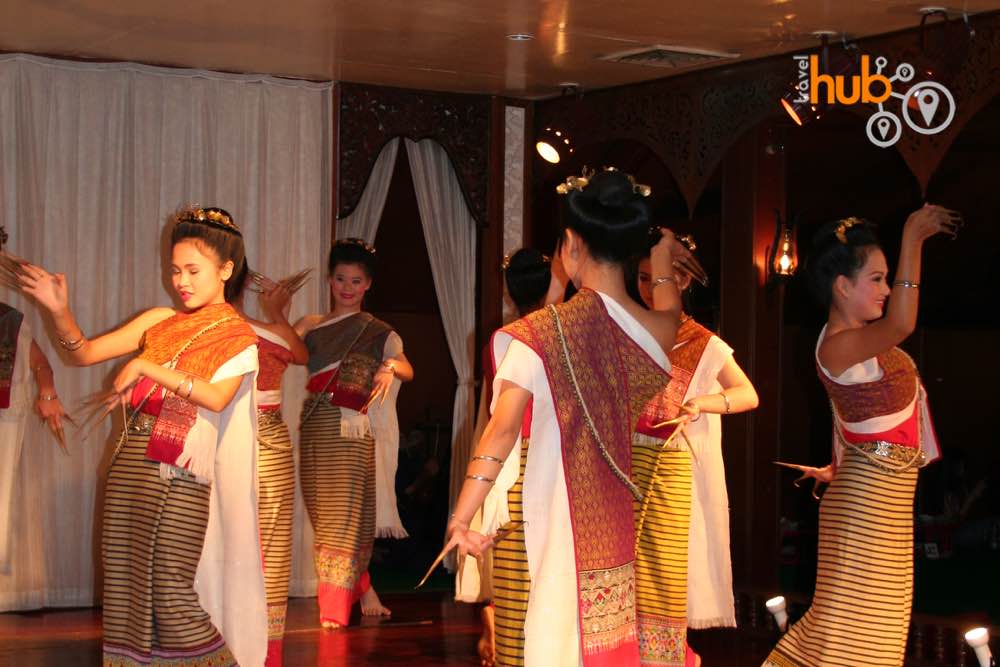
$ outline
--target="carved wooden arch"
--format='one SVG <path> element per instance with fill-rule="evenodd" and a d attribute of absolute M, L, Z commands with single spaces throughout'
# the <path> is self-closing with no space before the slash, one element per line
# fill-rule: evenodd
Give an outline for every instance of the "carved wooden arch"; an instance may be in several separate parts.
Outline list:
<path fill-rule="evenodd" d="M 430 92 L 348 83 L 340 85 L 338 160 L 339 178 L 337 219 L 347 217 L 357 206 L 381 149 L 393 138 L 401 137 L 417 141 L 432 139 L 443 147 L 450 159 L 471 214 L 480 226 L 487 224 L 487 194 L 490 136 L 490 99 L 485 96 Z"/>
<path fill-rule="evenodd" d="M 778 102 L 794 72 L 786 55 L 735 66 L 591 93 L 581 99 L 563 98 L 539 104 L 536 114 L 536 131 L 551 126 L 563 128 L 574 137 L 586 136 L 599 140 L 631 139 L 648 145 L 663 161 L 674 176 L 691 212 L 726 151 L 745 133 L 769 117 L 781 115 Z M 924 191 L 955 138 L 972 117 L 1000 92 L 1000 13 L 972 18 L 977 36 L 972 40 L 967 58 L 954 81 L 946 83 L 956 99 L 957 114 L 948 129 L 937 135 L 922 135 L 907 131 L 895 147 Z M 915 30 L 862 41 L 863 51 L 887 56 L 891 62 L 903 62 L 913 55 L 916 36 Z M 849 110 L 866 115 L 870 112 L 859 107 Z"/>

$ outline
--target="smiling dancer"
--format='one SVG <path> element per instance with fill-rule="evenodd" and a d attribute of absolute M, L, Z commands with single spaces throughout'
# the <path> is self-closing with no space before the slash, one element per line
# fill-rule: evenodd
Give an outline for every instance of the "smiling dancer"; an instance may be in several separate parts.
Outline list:
<path fill-rule="evenodd" d="M 328 269 L 334 307 L 331 312 L 304 317 L 294 326 L 308 348 L 309 394 L 304 406 L 300 434 L 300 471 L 303 495 L 315 534 L 315 565 L 319 577 L 318 592 L 321 625 L 328 630 L 347 625 L 353 603 L 360 600 L 365 615 L 389 615 L 372 587 L 367 570 L 375 536 L 406 537 L 396 508 L 394 487 L 398 453 L 398 424 L 394 405 L 400 382 L 413 379 L 413 369 L 404 354 L 401 337 L 387 324 L 362 311 L 363 299 L 372 284 L 375 265 L 374 249 L 359 239 L 336 240 L 329 254 Z"/>
<path fill-rule="evenodd" d="M 917 320 L 922 247 L 929 237 L 943 233 L 953 237 L 962 222 L 956 213 L 929 204 L 910 215 L 903 228 L 899 265 L 892 281 L 872 223 L 850 217 L 819 229 L 807 267 L 816 296 L 829 314 L 816 346 L 817 371 L 830 399 L 834 418 L 834 462 L 822 468 L 795 466 L 807 476 L 830 484 L 820 503 L 817 575 L 813 602 L 801 620 L 791 627 L 765 661 L 765 666 L 796 667 L 807 665 L 897 667 L 903 664 L 910 621 L 913 589 L 913 498 L 919 468 L 940 456 L 923 387 L 913 360 L 898 347 L 914 330 Z"/>

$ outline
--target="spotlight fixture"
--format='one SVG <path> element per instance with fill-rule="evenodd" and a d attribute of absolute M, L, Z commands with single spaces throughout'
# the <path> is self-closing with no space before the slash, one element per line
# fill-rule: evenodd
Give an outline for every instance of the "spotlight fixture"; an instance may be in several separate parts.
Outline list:
<path fill-rule="evenodd" d="M 508 40 L 520 42 L 526 41 L 530 41 L 534 39 L 534 35 L 527 33 L 513 33 L 506 36 Z"/>
<path fill-rule="evenodd" d="M 989 646 L 989 632 L 984 626 L 970 630 L 965 633 L 965 639 L 967 643 L 974 651 L 980 667 L 990 667 L 995 664 Z"/>
<path fill-rule="evenodd" d="M 777 596 L 766 601 L 765 605 L 774 618 L 776 624 L 781 632 L 785 632 L 787 629 L 788 617 L 786 609 L 786 602 L 784 596 Z"/>
<path fill-rule="evenodd" d="M 539 134 L 536 144 L 536 150 L 541 157 L 546 161 L 553 164 L 559 163 L 563 157 L 574 152 L 574 146 L 568 134 L 564 131 L 560 129 L 552 127 L 547 127 Z"/>

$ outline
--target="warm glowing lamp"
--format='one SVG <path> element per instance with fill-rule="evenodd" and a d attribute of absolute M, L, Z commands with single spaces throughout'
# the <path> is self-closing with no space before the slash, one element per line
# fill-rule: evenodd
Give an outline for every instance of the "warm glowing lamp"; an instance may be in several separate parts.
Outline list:
<path fill-rule="evenodd" d="M 965 633 L 965 639 L 968 644 L 974 651 L 980 667 L 989 667 L 993 664 L 991 652 L 989 646 L 989 632 L 984 626 L 970 630 Z"/>
<path fill-rule="evenodd" d="M 783 222 L 780 212 L 775 210 L 776 220 L 775 235 L 773 245 L 769 248 L 767 270 L 770 278 L 785 279 L 792 277 L 796 272 L 798 265 L 798 260 L 794 229 L 794 225 Z"/>
<path fill-rule="evenodd" d="M 786 609 L 786 602 L 784 596 L 777 596 L 766 601 L 765 605 L 773 617 L 780 631 L 784 633 L 787 629 L 788 617 Z"/>
<path fill-rule="evenodd" d="M 549 127 L 547 127 L 541 132 L 536 144 L 536 150 L 541 157 L 549 163 L 556 164 L 568 153 L 573 153 L 573 144 L 567 133 L 561 130 Z"/>

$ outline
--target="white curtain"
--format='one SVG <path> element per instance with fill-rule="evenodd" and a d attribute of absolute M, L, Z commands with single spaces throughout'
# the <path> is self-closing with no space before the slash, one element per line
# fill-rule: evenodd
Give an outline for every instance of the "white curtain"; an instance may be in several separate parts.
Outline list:
<path fill-rule="evenodd" d="M 452 452 L 463 450 L 460 444 L 471 441 L 474 424 L 474 398 L 473 375 L 475 346 L 476 224 L 466 205 L 458 180 L 445 150 L 436 142 L 425 140 L 417 143 L 407 139 L 406 146 L 435 287 L 450 354 L 458 376 L 458 382 L 453 410 Z"/>
<path fill-rule="evenodd" d="M 384 146 L 375 163 L 364 190 L 354 211 L 348 216 L 337 221 L 335 233 L 337 239 L 350 238 L 361 238 L 373 245 L 383 211 L 396 162 L 400 138 L 393 138 Z"/>
<path fill-rule="evenodd" d="M 244 232 L 251 266 L 275 278 L 305 267 L 324 267 L 331 234 L 331 85 L 259 77 L 119 64 L 74 63 L 19 55 L 0 55 L 0 219 L 10 236 L 10 251 L 68 275 L 72 305 L 83 330 L 91 336 L 110 329 L 148 307 L 172 303 L 163 265 L 165 220 L 172 211 L 189 201 L 228 209 Z M 94 602 L 99 548 L 100 489 L 115 432 L 109 419 L 85 442 L 69 428 L 69 456 L 63 455 L 35 419 L 30 419 L 14 499 L 17 516 L 12 572 L 0 578 L 0 609 L 84 605 Z M 55 370 L 58 393 L 68 407 L 107 385 L 120 364 L 114 361 L 83 369 L 66 367 L 51 344 L 46 321 L 34 305 L 6 289 L 0 298 L 23 310 Z M 316 278 L 294 297 L 292 317 L 326 310 L 325 281 Z M 294 430 L 303 396 L 304 373 L 298 369 L 286 378 L 286 419 Z M 297 519 L 297 548 L 304 537 L 301 507 Z"/>

